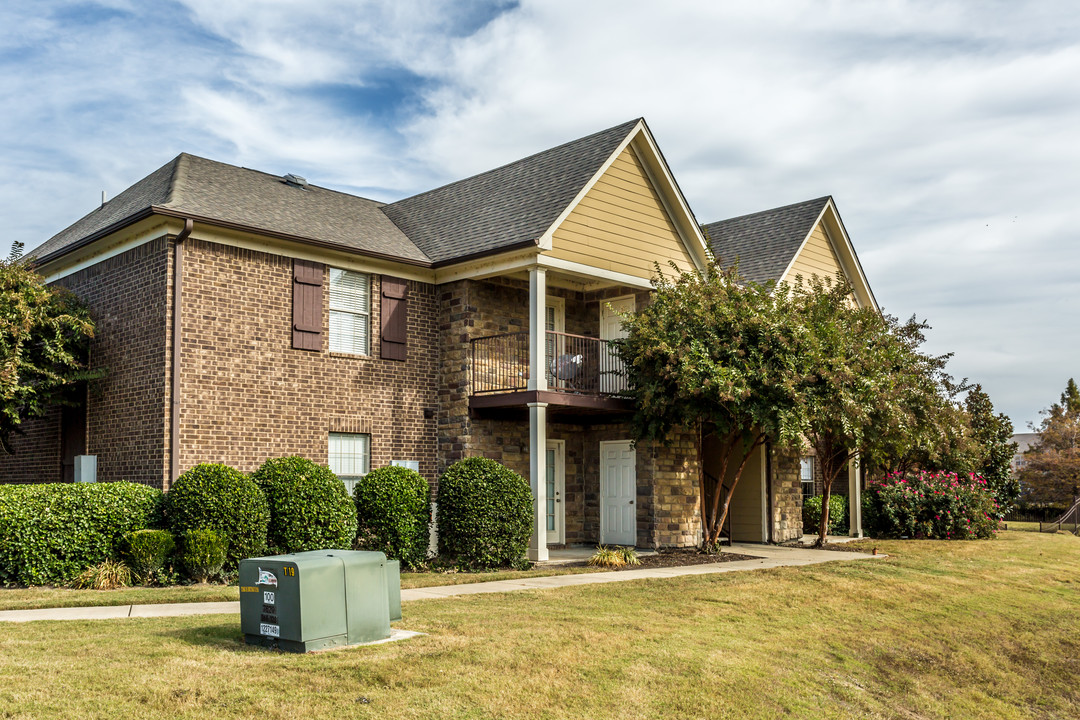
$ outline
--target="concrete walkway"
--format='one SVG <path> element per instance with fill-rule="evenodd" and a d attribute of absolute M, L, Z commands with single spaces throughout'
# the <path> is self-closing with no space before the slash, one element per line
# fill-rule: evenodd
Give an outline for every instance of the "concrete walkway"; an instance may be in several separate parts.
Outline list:
<path fill-rule="evenodd" d="M 480 594 L 533 590 L 647 579 L 663 579 L 683 576 L 721 573 L 867 559 L 879 559 L 887 556 L 863 553 L 736 543 L 729 548 L 732 553 L 756 556 L 751 560 L 733 561 L 710 564 L 541 577 L 411 589 L 402 589 L 402 602 Z M 0 611 L 0 622 L 23 622 L 43 620 L 83 620 L 182 616 L 208 614 L 239 614 L 239 602 L 215 602 L 211 603 L 186 603 Z"/>

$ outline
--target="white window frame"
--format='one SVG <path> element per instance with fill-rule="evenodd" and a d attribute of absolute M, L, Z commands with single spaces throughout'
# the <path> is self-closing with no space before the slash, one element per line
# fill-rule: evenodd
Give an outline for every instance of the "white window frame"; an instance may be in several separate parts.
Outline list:
<path fill-rule="evenodd" d="M 372 330 L 371 313 L 373 284 L 371 275 L 342 268 L 331 267 L 329 274 L 330 298 L 329 309 L 330 313 L 329 332 L 329 348 L 331 353 L 369 356 L 371 351 L 371 334 Z M 352 308 L 335 307 L 334 298 L 334 283 L 335 271 L 364 278 L 367 285 L 367 305 L 365 309 L 359 311 Z M 347 348 L 342 348 L 341 341 L 345 338 L 339 333 L 335 333 L 333 317 L 335 313 L 344 314 L 362 318 L 366 327 L 364 347 L 361 347 L 359 354 L 353 346 L 352 337 L 348 337 L 349 342 Z"/>
<path fill-rule="evenodd" d="M 800 478 L 803 495 L 805 497 L 815 495 L 815 485 L 813 469 L 814 467 L 814 460 L 813 456 L 808 456 L 800 458 Z M 802 475 L 806 467 L 806 463 L 809 465 L 810 477 L 806 478 Z M 809 494 L 806 488 L 809 483 L 810 489 Z"/>
<path fill-rule="evenodd" d="M 367 433 L 349 433 L 329 432 L 328 437 L 328 464 L 330 468 L 343 482 L 347 491 L 352 495 L 356 482 L 370 471 L 371 459 L 371 435 Z M 334 452 L 334 438 L 347 439 L 354 441 L 362 441 L 363 449 L 360 455 L 353 453 L 346 455 Z M 359 459 L 360 463 L 359 474 L 355 466 L 343 469 L 342 459 L 347 458 L 351 460 Z"/>

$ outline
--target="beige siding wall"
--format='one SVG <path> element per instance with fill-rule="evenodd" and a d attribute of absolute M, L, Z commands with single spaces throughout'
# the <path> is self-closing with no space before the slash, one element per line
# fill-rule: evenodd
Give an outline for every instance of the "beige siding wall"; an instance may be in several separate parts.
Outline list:
<path fill-rule="evenodd" d="M 647 279 L 654 275 L 654 261 L 667 270 L 669 261 L 674 261 L 682 271 L 694 269 L 693 259 L 683 244 L 658 195 L 636 155 L 628 146 L 553 234 L 552 248 L 548 255 L 606 270 L 619 272 Z"/>
<path fill-rule="evenodd" d="M 834 251 L 825 234 L 820 222 L 815 228 L 806 244 L 795 260 L 786 278 L 789 282 L 794 282 L 796 275 L 801 275 L 807 279 L 814 275 L 826 278 L 833 278 L 842 267 Z"/>
<path fill-rule="evenodd" d="M 764 475 L 762 464 L 763 453 L 759 448 L 748 461 L 741 478 L 733 494 L 729 511 L 730 517 L 731 539 L 736 542 L 763 542 L 764 495 L 763 491 Z M 733 479 L 737 465 L 733 462 L 728 475 L 729 482 Z"/>

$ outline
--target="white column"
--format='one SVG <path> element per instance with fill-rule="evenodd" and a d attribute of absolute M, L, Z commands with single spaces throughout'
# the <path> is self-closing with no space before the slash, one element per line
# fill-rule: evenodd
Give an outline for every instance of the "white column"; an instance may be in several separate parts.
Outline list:
<path fill-rule="evenodd" d="M 545 354 L 546 344 L 545 314 L 546 300 L 546 268 L 534 267 L 529 270 L 530 287 L 529 302 L 529 379 L 528 390 L 548 391 Z"/>
<path fill-rule="evenodd" d="M 530 439 L 530 483 L 534 498 L 534 522 L 529 547 L 528 559 L 536 563 L 548 560 L 547 538 L 546 457 L 547 436 L 546 429 L 546 417 L 547 403 L 529 403 Z"/>
<path fill-rule="evenodd" d="M 849 489 L 848 494 L 849 516 L 849 536 L 859 538 L 863 537 L 861 518 L 861 490 L 859 457 L 855 456 L 849 461 L 848 470 Z"/>
<path fill-rule="evenodd" d="M 536 402 L 529 403 L 530 441 L 529 455 L 530 459 L 530 483 L 534 498 L 534 520 L 529 549 L 529 559 L 534 562 L 548 560 L 546 518 L 546 451 L 547 447 L 546 416 L 547 403 L 539 401 L 539 396 Z M 528 390 L 540 392 L 547 391 L 546 363 L 545 352 L 546 345 L 545 318 L 546 292 L 546 269 L 535 267 L 529 270 L 530 283 L 529 306 L 529 373 Z"/>

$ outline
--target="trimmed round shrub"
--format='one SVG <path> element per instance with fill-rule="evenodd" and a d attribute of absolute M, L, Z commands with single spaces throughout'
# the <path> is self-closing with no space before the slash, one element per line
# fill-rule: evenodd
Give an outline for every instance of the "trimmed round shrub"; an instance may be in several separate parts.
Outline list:
<path fill-rule="evenodd" d="M 124 537 L 121 550 L 122 558 L 132 570 L 136 577 L 144 581 L 163 569 L 168 555 L 174 548 L 175 544 L 172 534 L 164 530 L 145 529 L 127 533 Z"/>
<path fill-rule="evenodd" d="M 415 471 L 405 467 L 389 466 L 374 470 L 357 480 L 354 490 L 354 498 L 357 514 L 357 547 L 366 550 L 381 551 L 390 558 L 399 559 L 405 568 L 415 568 L 425 563 L 429 542 L 430 504 L 430 488 L 427 480 Z"/>
<path fill-rule="evenodd" d="M 226 565 L 234 569 L 241 559 L 256 556 L 265 551 L 269 516 L 266 499 L 256 483 L 237 470 L 222 464 L 200 464 L 183 473 L 166 495 L 163 504 L 163 514 L 166 526 L 178 537 L 187 530 L 206 529 L 218 531 L 227 541 L 228 549 Z"/>
<path fill-rule="evenodd" d="M 838 534 L 846 531 L 849 524 L 847 498 L 841 495 L 830 495 L 829 528 L 827 534 Z M 823 496 L 804 497 L 803 504 L 803 528 L 805 534 L 816 534 L 820 532 Z"/>
<path fill-rule="evenodd" d="M 289 553 L 332 548 L 350 549 L 356 536 L 357 521 L 356 508 L 343 483 L 330 469 L 298 456 L 268 459 L 251 477 L 261 487 L 271 512 L 267 540 L 274 552 Z"/>
<path fill-rule="evenodd" d="M 125 533 L 146 528 L 162 498 L 161 491 L 141 484 L 122 482 L 111 483 L 8 485 L 0 485 L 0 583 L 25 585 L 66 584 L 85 570 L 114 556 Z"/>
<path fill-rule="evenodd" d="M 191 529 L 181 534 L 178 560 L 188 577 L 196 582 L 206 582 L 210 577 L 219 573 L 226 561 L 228 543 L 223 534 L 209 529 Z"/>
<path fill-rule="evenodd" d="M 459 461 L 448 468 L 439 482 L 437 514 L 439 553 L 452 559 L 461 569 L 484 569 L 523 565 L 532 526 L 533 499 L 529 484 L 524 478 L 496 461 L 479 456 Z"/>

